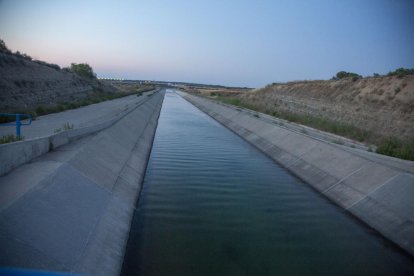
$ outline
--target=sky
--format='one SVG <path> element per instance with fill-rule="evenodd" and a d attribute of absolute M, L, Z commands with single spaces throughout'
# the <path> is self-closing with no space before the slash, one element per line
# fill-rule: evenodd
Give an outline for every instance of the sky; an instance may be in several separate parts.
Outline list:
<path fill-rule="evenodd" d="M 414 68 L 414 0 L 258 0 L 252 1 L 237 0 L 142 1 L 68 0 L 0 0 L 0 36 L 11 50 L 23 52 L 35 58 L 65 67 L 73 63 L 89 63 L 99 77 L 191 82 L 232 86 L 262 87 L 269 83 L 299 80 L 328 79 L 341 70 L 353 72 L 366 76 L 376 73 L 385 74 L 400 67 Z"/>

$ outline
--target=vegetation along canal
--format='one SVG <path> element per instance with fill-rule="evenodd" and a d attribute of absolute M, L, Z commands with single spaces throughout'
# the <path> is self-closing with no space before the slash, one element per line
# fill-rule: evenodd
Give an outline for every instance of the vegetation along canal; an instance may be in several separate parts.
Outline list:
<path fill-rule="evenodd" d="M 170 89 L 166 94 L 141 194 L 134 216 L 122 272 L 125 275 L 289 275 L 294 274 L 401 275 L 413 273 L 413 260 L 373 231 L 330 202 L 236 135 L 183 99 Z"/>

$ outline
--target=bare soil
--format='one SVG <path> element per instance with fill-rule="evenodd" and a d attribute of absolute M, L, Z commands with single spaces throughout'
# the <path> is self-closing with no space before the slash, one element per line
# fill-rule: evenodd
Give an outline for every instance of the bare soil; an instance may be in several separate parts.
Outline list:
<path fill-rule="evenodd" d="M 276 111 L 283 111 L 319 117 L 343 123 L 351 124 L 357 128 L 369 131 L 378 136 L 378 140 L 389 137 L 395 137 L 401 140 L 413 141 L 414 137 L 414 74 L 402 77 L 372 77 L 353 80 L 349 79 L 322 81 L 303 81 L 269 85 L 264 88 L 247 91 L 238 91 L 232 90 L 208 91 L 202 88 L 195 92 L 207 96 L 221 95 L 239 99 L 241 103 L 251 106 L 260 111 L 270 114 Z"/>
<path fill-rule="evenodd" d="M 117 89 L 112 86 L 100 82 L 96 79 L 83 78 L 71 72 L 40 63 L 12 54 L 0 52 L 0 112 L 17 111 L 32 111 L 41 106 L 51 106 L 61 103 L 70 103 L 85 98 L 94 93 L 116 93 Z"/>

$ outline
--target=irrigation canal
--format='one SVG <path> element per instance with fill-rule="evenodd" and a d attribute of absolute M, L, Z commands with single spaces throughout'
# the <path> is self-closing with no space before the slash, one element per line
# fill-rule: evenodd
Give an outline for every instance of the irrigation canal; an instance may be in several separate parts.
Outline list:
<path fill-rule="evenodd" d="M 141 194 L 134 216 L 122 272 L 125 275 L 289 275 L 295 274 L 342 275 L 410 275 L 414 269 L 413 259 L 344 211 L 327 200 L 249 144 L 176 94 L 172 89 L 166 93 Z"/>

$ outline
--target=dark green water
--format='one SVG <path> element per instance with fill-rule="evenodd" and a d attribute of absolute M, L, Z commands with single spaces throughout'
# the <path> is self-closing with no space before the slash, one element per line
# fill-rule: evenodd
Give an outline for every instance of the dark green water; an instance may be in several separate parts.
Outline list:
<path fill-rule="evenodd" d="M 250 145 L 174 93 L 170 90 L 166 94 L 141 194 L 134 217 L 123 268 L 123 275 L 356 275 L 408 275 L 414 271 L 413 260 L 374 232 L 328 201 Z"/>

